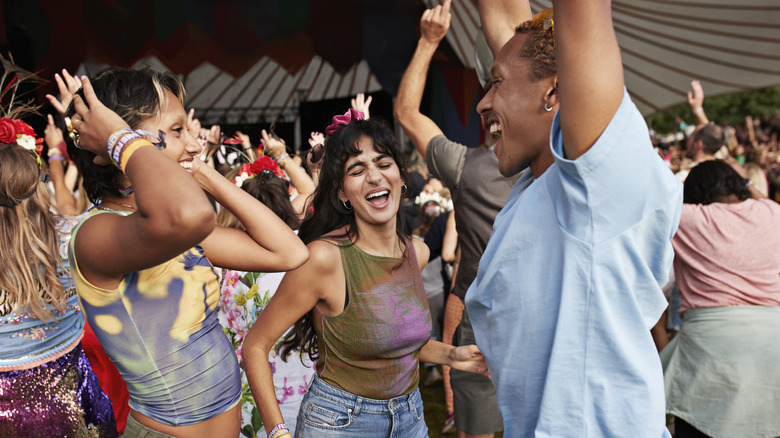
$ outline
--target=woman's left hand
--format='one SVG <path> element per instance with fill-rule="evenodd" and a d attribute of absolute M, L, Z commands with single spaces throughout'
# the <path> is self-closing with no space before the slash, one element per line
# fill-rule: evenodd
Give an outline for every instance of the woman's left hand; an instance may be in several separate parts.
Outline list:
<path fill-rule="evenodd" d="M 466 372 L 482 375 L 489 378 L 490 377 L 484 356 L 476 345 L 466 345 L 464 346 L 456 347 L 451 350 L 450 357 L 451 361 L 450 366 L 455 369 Z"/>

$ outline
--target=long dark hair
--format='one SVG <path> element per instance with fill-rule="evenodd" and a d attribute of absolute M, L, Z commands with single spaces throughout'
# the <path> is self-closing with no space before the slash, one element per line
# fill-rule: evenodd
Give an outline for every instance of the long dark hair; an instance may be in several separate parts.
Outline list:
<path fill-rule="evenodd" d="M 707 205 L 734 194 L 740 202 L 752 197 L 745 180 L 728 164 L 720 160 L 709 160 L 699 164 L 692 169 L 686 179 L 684 184 L 683 203 Z"/>
<path fill-rule="evenodd" d="M 335 230 L 346 227 L 346 234 L 335 238 L 350 238 L 353 242 L 359 238 L 359 232 L 353 211 L 346 209 L 339 199 L 339 191 L 342 187 L 345 174 L 345 165 L 349 158 L 360 154 L 361 150 L 356 145 L 363 136 L 370 136 L 377 151 L 392 157 L 399 169 L 402 181 L 408 181 L 403 155 L 396 139 L 389 127 L 384 121 L 373 119 L 353 121 L 332 134 L 326 141 L 319 182 L 312 201 L 313 213 L 307 216 L 301 225 L 299 235 L 304 243 L 308 244 Z M 292 335 L 280 343 L 281 356 L 286 360 L 290 352 L 298 348 L 309 355 L 312 361 L 316 361 L 318 356 L 317 338 L 314 330 L 312 309 L 293 325 Z M 402 209 L 398 208 L 396 230 L 401 244 L 405 245 L 405 237 L 402 232 L 404 221 Z"/>
<path fill-rule="evenodd" d="M 148 67 L 137 69 L 127 69 L 115 67 L 109 67 L 98 73 L 90 80 L 97 97 L 105 106 L 118 114 L 132 129 L 136 129 L 141 122 L 159 113 L 164 97 L 164 92 L 169 91 L 182 102 L 184 98 L 184 87 L 178 77 L 169 72 L 158 72 Z M 86 195 L 94 203 L 98 203 L 101 197 L 107 194 L 121 196 L 123 176 L 120 170 L 114 166 L 98 166 L 93 163 L 94 153 L 76 147 L 72 140 L 67 136 L 68 153 L 75 163 L 83 179 L 83 184 Z M 75 112 L 72 103 L 67 113 L 71 118 Z M 77 93 L 83 97 L 82 89 Z M 64 123 L 59 126 L 65 128 Z"/>

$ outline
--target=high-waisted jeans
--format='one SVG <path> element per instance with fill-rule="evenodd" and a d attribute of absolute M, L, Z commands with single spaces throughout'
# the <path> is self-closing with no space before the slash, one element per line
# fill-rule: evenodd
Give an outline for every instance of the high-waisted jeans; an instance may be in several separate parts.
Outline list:
<path fill-rule="evenodd" d="M 364 437 L 411 438 L 428 437 L 428 429 L 424 420 L 422 400 L 418 388 L 411 394 L 386 400 L 379 400 L 361 397 L 323 382 L 315 373 L 309 389 L 302 402 L 297 421 L 296 438 Z"/>

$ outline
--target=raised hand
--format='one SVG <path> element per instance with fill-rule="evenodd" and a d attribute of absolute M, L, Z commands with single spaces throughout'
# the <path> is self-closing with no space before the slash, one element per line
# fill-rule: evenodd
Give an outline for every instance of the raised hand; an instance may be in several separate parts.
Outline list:
<path fill-rule="evenodd" d="M 442 5 L 438 5 L 434 8 L 428 9 L 423 13 L 420 23 L 421 37 L 435 44 L 439 44 L 446 34 L 450 26 L 451 18 L 450 5 L 451 7 L 451 0 L 445 0 Z"/>
<path fill-rule="evenodd" d="M 55 124 L 53 116 L 50 114 L 47 115 L 48 123 L 44 132 L 44 139 L 48 147 L 48 154 L 51 158 L 52 155 L 57 155 L 64 158 L 68 157 L 67 153 L 60 148 L 60 144 L 65 140 L 61 129 Z"/>
<path fill-rule="evenodd" d="M 207 142 L 211 145 L 219 145 L 220 143 L 221 131 L 221 127 L 218 125 L 212 125 L 208 131 L 206 136 Z"/>
<path fill-rule="evenodd" d="M 242 142 L 242 145 L 244 149 L 248 149 L 252 148 L 252 146 L 249 135 L 243 133 L 239 131 L 236 131 L 235 134 Z"/>
<path fill-rule="evenodd" d="M 356 97 L 351 99 L 351 108 L 364 114 L 365 120 L 369 120 L 369 108 L 372 101 L 372 96 L 365 97 L 364 93 L 358 93 Z"/>
<path fill-rule="evenodd" d="M 311 132 L 310 137 L 308 141 L 311 147 L 311 150 L 306 159 L 308 168 L 313 170 L 315 167 L 318 171 L 321 165 L 322 164 L 317 164 L 324 155 L 324 145 L 325 139 L 323 134 L 319 132 Z"/>
<path fill-rule="evenodd" d="M 700 108 L 702 108 L 704 97 L 703 89 L 699 80 L 692 80 L 691 83 L 691 90 L 687 92 L 687 99 L 690 107 L 692 111 L 696 112 Z"/>
<path fill-rule="evenodd" d="M 188 113 L 187 125 L 187 129 L 192 136 L 197 139 L 200 137 L 201 129 L 201 125 L 200 120 L 194 117 L 195 111 L 193 107 Z"/>
<path fill-rule="evenodd" d="M 52 105 L 60 114 L 64 114 L 72 101 L 74 95 L 82 86 L 82 80 L 77 76 L 72 76 L 66 69 L 62 69 L 62 76 L 59 74 L 55 74 L 55 78 L 60 94 L 60 101 L 55 96 L 47 94 L 46 97 Z"/>
<path fill-rule="evenodd" d="M 103 105 L 97 97 L 87 77 L 83 76 L 81 80 L 83 85 L 84 99 L 77 95 L 73 99 L 76 114 L 71 118 L 72 126 L 79 134 L 78 146 L 97 155 L 93 161 L 99 165 L 110 165 L 111 161 L 108 155 L 107 142 L 110 136 L 119 129 L 129 128 L 128 124 L 117 114 Z"/>
<path fill-rule="evenodd" d="M 286 145 L 283 140 L 274 137 L 268 134 L 266 130 L 261 131 L 262 138 L 261 143 L 263 147 L 265 154 L 276 160 L 278 159 L 286 153 Z"/>

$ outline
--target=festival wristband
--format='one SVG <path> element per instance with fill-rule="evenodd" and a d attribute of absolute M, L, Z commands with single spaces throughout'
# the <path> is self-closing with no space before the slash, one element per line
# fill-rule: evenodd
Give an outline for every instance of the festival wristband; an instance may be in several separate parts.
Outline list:
<path fill-rule="evenodd" d="M 120 159 L 118 166 L 123 173 L 125 173 L 127 165 L 132 154 L 142 147 L 147 146 L 155 146 L 147 140 L 140 137 L 136 137 L 139 141 L 133 141 L 127 146 L 123 150 L 121 154 Z"/>
<path fill-rule="evenodd" d="M 132 131 L 123 135 L 116 141 L 116 145 L 112 149 L 110 157 L 112 162 L 121 169 L 121 158 L 124 148 L 131 140 L 142 137 Z"/>
<path fill-rule="evenodd" d="M 132 132 L 132 130 L 128 128 L 123 128 L 114 132 L 109 138 L 107 142 L 107 149 L 110 156 L 112 155 L 113 150 L 116 146 L 117 142 L 122 135 Z"/>
<path fill-rule="evenodd" d="M 52 160 L 59 161 L 63 161 L 64 159 L 61 155 L 55 154 L 53 154 L 48 156 L 48 161 L 51 162 Z"/>
<path fill-rule="evenodd" d="M 275 159 L 279 164 L 286 159 L 290 158 L 289 154 L 285 153 Z"/>
<path fill-rule="evenodd" d="M 278 438 L 286 434 L 289 434 L 289 430 L 286 425 L 285 423 L 281 423 L 277 425 L 268 433 L 268 438 Z"/>

